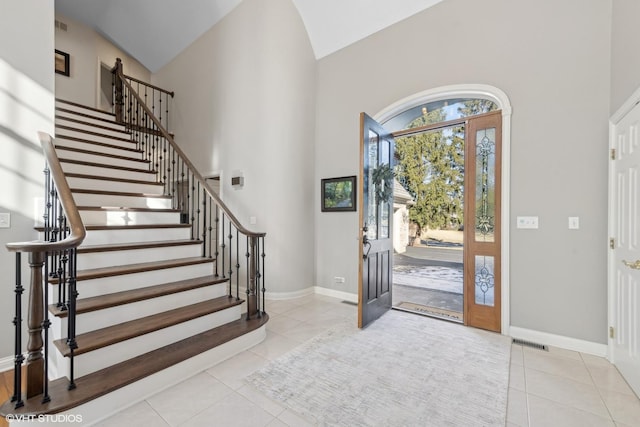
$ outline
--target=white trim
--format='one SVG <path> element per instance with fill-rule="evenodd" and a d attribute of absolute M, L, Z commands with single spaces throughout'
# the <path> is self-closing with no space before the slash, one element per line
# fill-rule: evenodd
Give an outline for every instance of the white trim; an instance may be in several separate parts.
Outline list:
<path fill-rule="evenodd" d="M 14 368 L 15 360 L 15 356 L 6 356 L 8 357 L 0 358 L 0 372 L 3 372 L 11 370 Z M 25 361 L 26 359 L 26 353 L 25 355 Z"/>
<path fill-rule="evenodd" d="M 632 110 L 634 106 L 640 103 L 640 86 L 634 92 L 622 105 L 610 118 L 610 123 L 615 125 L 620 122 L 625 115 Z"/>
<path fill-rule="evenodd" d="M 358 303 L 358 294 L 355 294 L 322 287 L 318 286 L 314 286 L 313 289 L 315 294 L 327 296 L 354 303 Z"/>
<path fill-rule="evenodd" d="M 285 300 L 298 298 L 314 294 L 313 286 L 305 289 L 297 291 L 287 292 L 268 292 L 270 291 L 265 292 L 265 298 L 269 300 Z M 268 314 L 268 301 L 266 307 L 265 307 Z"/>
<path fill-rule="evenodd" d="M 512 109 L 508 96 L 500 89 L 486 84 L 460 84 L 439 87 L 423 91 L 400 100 L 383 109 L 374 116 L 375 120 L 381 123 L 408 109 L 433 101 L 455 98 L 477 98 L 490 100 L 497 104 L 502 113 L 502 170 L 501 191 L 502 195 L 501 206 L 501 291 L 501 333 L 507 336 L 510 332 L 510 237 L 509 231 L 510 223 L 510 154 L 511 120 Z"/>
<path fill-rule="evenodd" d="M 510 326 L 510 337 L 516 338 L 565 349 L 593 355 L 603 357 L 607 357 L 607 345 L 573 338 L 519 327 Z"/>

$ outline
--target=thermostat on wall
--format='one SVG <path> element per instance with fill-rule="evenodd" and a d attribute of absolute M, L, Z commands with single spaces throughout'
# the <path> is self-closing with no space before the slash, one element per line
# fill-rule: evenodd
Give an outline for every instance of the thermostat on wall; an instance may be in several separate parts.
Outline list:
<path fill-rule="evenodd" d="M 238 177 L 233 177 L 231 178 L 231 182 L 232 186 L 243 186 L 244 184 L 244 178 L 240 176 L 236 176 Z"/>

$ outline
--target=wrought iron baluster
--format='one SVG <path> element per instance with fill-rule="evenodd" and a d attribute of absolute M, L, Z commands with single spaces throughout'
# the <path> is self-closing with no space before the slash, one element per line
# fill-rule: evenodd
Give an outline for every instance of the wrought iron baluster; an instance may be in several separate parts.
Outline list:
<path fill-rule="evenodd" d="M 68 285 L 69 289 L 68 318 L 68 331 L 67 344 L 70 350 L 69 360 L 70 366 L 70 375 L 68 389 L 71 390 L 76 388 L 74 373 L 74 353 L 78 346 L 76 340 L 76 302 L 78 295 L 76 283 L 77 255 L 75 248 L 68 250 L 69 264 L 69 276 Z"/>
<path fill-rule="evenodd" d="M 16 274 L 15 301 L 15 316 L 13 322 L 15 331 L 14 338 L 15 357 L 14 362 L 14 392 L 11 400 L 14 404 L 15 409 L 22 407 L 24 403 L 22 399 L 22 365 L 24 361 L 24 357 L 22 353 L 22 295 L 24 291 L 21 280 L 21 252 L 16 252 Z"/>

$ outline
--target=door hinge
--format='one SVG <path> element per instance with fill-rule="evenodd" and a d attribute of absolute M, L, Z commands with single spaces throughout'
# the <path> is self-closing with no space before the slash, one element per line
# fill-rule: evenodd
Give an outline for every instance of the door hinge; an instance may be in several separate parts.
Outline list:
<path fill-rule="evenodd" d="M 615 160 L 616 158 L 616 150 L 617 149 L 613 148 L 610 150 L 610 154 L 611 160 Z"/>
<path fill-rule="evenodd" d="M 609 329 L 609 338 L 613 339 L 615 336 L 615 331 L 613 326 L 610 326 Z"/>
<path fill-rule="evenodd" d="M 609 243 L 609 245 L 610 249 L 614 249 L 615 247 L 615 240 L 614 238 L 610 238 Z"/>

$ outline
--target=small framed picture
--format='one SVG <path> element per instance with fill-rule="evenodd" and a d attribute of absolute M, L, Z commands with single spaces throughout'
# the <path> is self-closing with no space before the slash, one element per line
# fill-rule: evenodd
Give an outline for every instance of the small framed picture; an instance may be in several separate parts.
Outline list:
<path fill-rule="evenodd" d="M 321 212 L 356 211 L 356 176 L 350 176 L 348 177 L 330 178 L 321 180 Z"/>
<path fill-rule="evenodd" d="M 70 58 L 69 54 L 62 51 L 55 49 L 55 72 L 66 76 L 70 76 Z"/>

